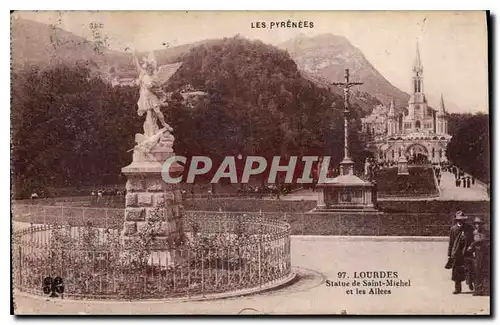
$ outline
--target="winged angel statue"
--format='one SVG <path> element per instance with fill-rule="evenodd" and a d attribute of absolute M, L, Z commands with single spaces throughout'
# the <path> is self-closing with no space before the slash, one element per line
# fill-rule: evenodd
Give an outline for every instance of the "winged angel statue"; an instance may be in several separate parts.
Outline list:
<path fill-rule="evenodd" d="M 137 144 L 136 149 L 146 149 L 146 151 L 156 144 L 156 143 L 164 133 L 174 131 L 166 122 L 163 114 L 160 109 L 165 103 L 163 99 L 164 95 L 161 89 L 162 85 L 167 82 L 180 67 L 182 63 L 177 63 L 160 66 L 158 69 L 156 61 L 153 51 L 146 58 L 144 58 L 141 65 L 134 51 L 134 61 L 139 73 L 140 96 L 137 104 L 139 109 L 137 111 L 139 116 L 146 114 L 146 118 L 143 126 L 144 134 L 136 134 L 136 140 Z M 158 125 L 158 120 L 162 126 L 161 130 Z"/>

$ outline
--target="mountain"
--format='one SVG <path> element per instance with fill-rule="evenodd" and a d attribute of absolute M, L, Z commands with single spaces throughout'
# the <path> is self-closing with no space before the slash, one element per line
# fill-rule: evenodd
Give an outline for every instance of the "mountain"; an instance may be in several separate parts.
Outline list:
<path fill-rule="evenodd" d="M 35 65 L 44 68 L 61 64 L 73 65 L 79 62 L 85 62 L 95 73 L 105 77 L 111 75 L 121 77 L 129 77 L 138 74 L 132 60 L 132 54 L 109 49 L 96 43 L 59 28 L 29 20 L 18 18 L 11 18 L 11 63 L 14 72 L 26 65 Z M 154 51 L 159 65 L 170 63 L 176 61 L 195 47 L 204 44 L 210 44 L 217 41 L 210 39 L 178 46 Z M 142 57 L 148 54 L 139 52 L 138 55 Z"/>
<path fill-rule="evenodd" d="M 352 76 L 352 81 L 360 80 L 365 84 L 352 88 L 358 100 L 367 96 L 361 93 L 367 93 L 387 105 L 393 97 L 397 107 L 403 107 L 407 105 L 409 95 L 394 86 L 388 81 L 370 63 L 359 49 L 354 46 L 344 37 L 331 34 L 324 34 L 312 37 L 308 37 L 302 34 L 296 37 L 278 45 L 281 49 L 287 50 L 298 66 L 303 73 L 311 78 L 322 79 L 321 83 L 327 84 L 336 81 L 344 81 L 344 69 L 348 68 Z M 356 90 L 359 90 L 360 94 L 356 94 Z"/>
<path fill-rule="evenodd" d="M 16 18 L 11 18 L 11 51 L 12 67 L 14 71 L 22 67 L 26 64 L 33 65 L 37 65 L 43 68 L 60 64 L 74 64 L 79 61 L 84 62 L 95 72 L 102 71 L 106 72 L 112 67 L 124 67 L 131 66 L 131 54 L 110 50 L 84 38 L 56 27 L 24 19 Z"/>
<path fill-rule="evenodd" d="M 354 88 L 351 88 L 352 95 L 350 99 L 351 104 L 359 106 L 363 115 L 367 115 L 370 114 L 375 106 L 382 104 L 380 100 L 372 96 L 368 93 L 360 91 Z M 343 98 L 344 94 L 343 92 L 343 88 L 339 87 L 332 87 L 330 81 L 320 76 L 302 70 L 301 74 L 304 78 L 313 82 L 319 87 L 330 90 L 337 95 Z M 344 106 L 340 106 L 340 110 L 341 108 Z"/>
<path fill-rule="evenodd" d="M 366 83 L 360 87 L 353 87 L 353 93 L 352 102 L 360 107 L 364 114 L 371 112 L 372 108 L 382 102 L 387 104 L 391 97 L 395 98 L 397 105 L 405 106 L 408 95 L 391 85 L 364 57 L 360 50 L 351 45 L 345 38 L 328 34 L 309 38 L 301 36 L 278 46 L 288 51 L 298 66 L 303 76 L 323 88 L 330 88 L 336 95 L 344 95 L 341 87 L 329 87 L 332 81 L 343 80 L 344 67 L 350 68 L 353 75 Z M 69 32 L 56 27 L 20 18 L 11 18 L 11 47 L 13 72 L 27 64 L 39 66 L 43 68 L 63 63 L 72 65 L 82 61 L 86 63 L 94 73 L 107 78 L 116 76 L 121 77 L 128 77 L 136 75 L 136 69 L 133 64 L 131 54 L 112 50 Z M 221 41 L 214 39 L 206 40 L 154 51 L 159 65 L 175 62 L 186 56 L 192 49 L 202 45 L 212 45 Z M 140 57 L 146 53 L 139 53 Z"/>

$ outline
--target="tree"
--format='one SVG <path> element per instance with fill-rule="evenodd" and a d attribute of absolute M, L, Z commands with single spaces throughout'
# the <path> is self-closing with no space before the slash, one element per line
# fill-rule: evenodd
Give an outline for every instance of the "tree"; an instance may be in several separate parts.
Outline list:
<path fill-rule="evenodd" d="M 15 195 L 26 197 L 32 191 L 48 190 L 49 186 L 78 186 L 86 184 L 100 184 L 104 174 L 119 175 L 120 169 L 130 158 L 126 152 L 133 144 L 133 134 L 130 129 L 139 129 L 140 123 L 134 115 L 134 107 L 137 96 L 137 89 L 116 89 L 106 84 L 100 79 L 90 77 L 86 66 L 78 65 L 74 67 L 58 66 L 52 69 L 43 70 L 28 67 L 19 73 L 13 74 L 12 83 L 12 162 Z"/>
<path fill-rule="evenodd" d="M 466 172 L 488 183 L 490 182 L 490 154 L 489 115 L 479 113 L 474 115 L 464 115 L 462 121 L 459 123 L 447 148 L 447 156 L 449 161 L 458 166 Z"/>

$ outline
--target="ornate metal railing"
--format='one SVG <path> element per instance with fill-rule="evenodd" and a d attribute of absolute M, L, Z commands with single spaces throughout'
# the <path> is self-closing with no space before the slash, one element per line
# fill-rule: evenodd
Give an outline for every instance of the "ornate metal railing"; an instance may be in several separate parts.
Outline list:
<path fill-rule="evenodd" d="M 14 210 L 16 224 L 13 236 L 13 279 L 15 288 L 23 292 L 39 295 L 47 294 L 51 287 L 43 280 L 47 278 L 60 278 L 64 287 L 61 297 L 107 299 L 160 299 L 176 297 L 189 297 L 264 287 L 281 282 L 291 276 L 290 235 L 290 226 L 278 219 L 255 214 L 230 214 L 211 212 L 186 214 L 184 221 L 184 239 L 180 246 L 160 251 L 151 249 L 149 245 L 154 238 L 140 239 L 136 245 L 125 250 L 121 244 L 120 235 L 123 209 L 105 209 L 17 206 Z"/>

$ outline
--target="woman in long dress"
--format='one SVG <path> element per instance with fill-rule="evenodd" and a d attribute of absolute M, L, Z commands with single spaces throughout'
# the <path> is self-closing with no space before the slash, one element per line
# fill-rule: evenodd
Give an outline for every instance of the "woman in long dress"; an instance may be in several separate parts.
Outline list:
<path fill-rule="evenodd" d="M 477 216 L 474 221 L 474 225 L 475 229 L 473 233 L 474 237 L 474 242 L 470 245 L 469 250 L 473 252 L 474 256 L 475 276 L 475 288 L 474 295 L 478 295 L 481 296 L 490 294 L 490 242 L 489 233 L 485 230 L 483 221 Z"/>
<path fill-rule="evenodd" d="M 139 71 L 140 95 L 137 105 L 138 105 L 138 115 L 141 116 L 146 112 L 146 119 L 144 125 L 144 135 L 150 137 L 154 135 L 159 131 L 158 122 L 158 119 L 163 127 L 167 127 L 167 124 L 161 111 L 160 110 L 162 103 L 159 98 L 155 93 L 155 92 L 159 87 L 155 80 L 155 76 L 156 68 L 154 60 L 148 60 L 141 66 L 138 61 L 137 57 L 134 54 L 134 61 Z"/>

